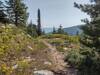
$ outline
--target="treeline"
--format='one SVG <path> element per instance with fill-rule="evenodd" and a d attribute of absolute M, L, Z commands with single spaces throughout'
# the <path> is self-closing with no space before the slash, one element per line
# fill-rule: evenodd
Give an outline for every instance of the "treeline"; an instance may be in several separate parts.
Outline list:
<path fill-rule="evenodd" d="M 30 35 L 33 37 L 35 37 L 39 36 L 46 33 L 45 32 L 45 31 L 42 30 L 41 25 L 41 14 L 40 9 L 38 9 L 37 14 L 37 24 L 33 24 L 32 21 L 28 24 L 27 22 L 29 15 L 29 13 L 27 11 L 28 8 L 24 2 L 24 0 L 7 0 L 4 2 L 0 1 L 0 22 L 6 24 L 13 24 L 17 26 L 17 27 L 21 27 L 23 29 Z M 63 29 L 64 28 L 60 25 L 58 29 L 56 30 L 54 26 L 52 34 L 66 34 Z"/>
<path fill-rule="evenodd" d="M 68 33 L 64 32 L 63 26 L 61 24 L 57 30 L 54 26 L 53 29 L 52 34 L 66 34 Z"/>
<path fill-rule="evenodd" d="M 34 37 L 39 36 L 42 34 L 41 24 L 41 20 L 40 9 L 38 9 L 37 15 L 38 21 L 36 26 L 36 24 L 32 24 L 32 22 L 28 24 L 27 22 L 29 14 L 27 11 L 28 8 L 24 2 L 24 0 L 7 0 L 4 2 L 0 1 L 0 22 L 6 24 L 13 24 L 17 26 L 18 27 L 20 27 L 26 30 L 28 34 L 29 34 Z"/>

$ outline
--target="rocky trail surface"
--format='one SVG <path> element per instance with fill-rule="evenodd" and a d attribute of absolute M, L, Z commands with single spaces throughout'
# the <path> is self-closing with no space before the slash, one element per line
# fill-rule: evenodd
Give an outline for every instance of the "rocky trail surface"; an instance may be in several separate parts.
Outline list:
<path fill-rule="evenodd" d="M 72 68 L 69 64 L 68 66 L 68 63 L 64 61 L 64 56 L 61 52 L 57 51 L 56 47 L 55 47 L 50 44 L 45 40 L 41 40 L 48 48 L 49 52 L 50 50 L 50 56 L 51 54 L 53 64 L 55 64 L 55 69 L 52 71 L 56 74 L 54 75 L 76 75 L 77 73 L 76 69 Z"/>

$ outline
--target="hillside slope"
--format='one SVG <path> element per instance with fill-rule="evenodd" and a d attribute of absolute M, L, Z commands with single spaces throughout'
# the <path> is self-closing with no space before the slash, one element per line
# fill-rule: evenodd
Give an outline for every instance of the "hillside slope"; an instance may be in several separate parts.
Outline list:
<path fill-rule="evenodd" d="M 6 26 L 2 24 L 0 24 L 0 66 L 1 64 L 0 69 L 0 75 L 33 75 L 33 72 L 36 70 L 43 70 L 45 69 L 50 70 L 55 67 L 52 65 L 50 64 L 52 64 L 51 59 L 52 59 L 48 51 L 48 47 L 37 38 L 38 39 L 34 39 L 30 36 L 24 31 L 22 29 L 15 27 L 17 26 L 11 25 L 6 25 Z"/>
<path fill-rule="evenodd" d="M 65 64 L 63 55 L 56 49 L 54 48 L 56 50 L 53 50 L 54 45 L 53 47 L 50 43 L 49 44 L 46 40 L 45 42 L 46 39 L 40 38 L 33 38 L 24 31 L 21 29 L 13 25 L 6 25 L 0 24 L 0 66 L 1 64 L 0 69 L 0 75 L 33 75 L 34 71 L 44 70 L 48 70 L 53 72 L 56 73 L 54 72 L 58 73 L 55 75 L 59 75 L 58 71 L 59 72 L 61 72 L 60 75 L 65 75 L 67 74 L 62 74 L 63 72 L 63 70 L 65 70 L 67 65 Z"/>
<path fill-rule="evenodd" d="M 36 71 L 43 70 L 47 70 L 57 74 L 54 75 L 66 75 L 66 72 L 69 73 L 71 71 L 72 73 L 72 69 L 68 69 L 68 71 L 67 72 L 66 69 L 67 65 L 64 60 L 64 57 L 61 51 L 60 53 L 57 47 L 53 46 L 47 41 L 49 39 L 38 37 L 40 38 L 33 38 L 24 31 L 21 29 L 15 26 L 10 24 L 11 25 L 6 25 L 0 24 L 0 75 L 34 75 L 33 73 Z M 65 35 L 61 35 L 63 36 L 59 36 L 61 37 L 65 37 Z"/>

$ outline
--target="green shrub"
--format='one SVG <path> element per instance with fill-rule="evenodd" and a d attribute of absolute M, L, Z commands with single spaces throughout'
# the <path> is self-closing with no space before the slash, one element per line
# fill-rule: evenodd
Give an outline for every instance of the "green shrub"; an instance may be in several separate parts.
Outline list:
<path fill-rule="evenodd" d="M 68 51 L 68 53 L 66 57 L 66 61 L 70 62 L 68 63 L 75 67 L 77 67 L 83 62 L 84 56 L 80 54 L 80 51 L 75 49 L 71 49 L 73 50 Z"/>
<path fill-rule="evenodd" d="M 60 52 L 64 52 L 65 51 L 62 46 L 57 46 L 57 50 Z"/>
<path fill-rule="evenodd" d="M 27 60 L 21 60 L 23 61 L 18 61 L 17 64 L 18 64 L 18 68 L 23 69 L 30 67 L 29 66 L 29 64 Z"/>
<path fill-rule="evenodd" d="M 59 38 L 63 40 L 66 40 L 71 43 L 79 43 L 79 36 L 73 36 L 61 34 L 47 34 L 49 35 L 44 35 L 40 37 L 43 38 L 50 39 Z"/>
<path fill-rule="evenodd" d="M 12 71 L 13 71 L 11 67 L 9 67 L 5 64 L 2 64 L 0 67 L 0 75 L 11 75 Z"/>
<path fill-rule="evenodd" d="M 60 40 L 53 39 L 48 41 L 50 42 L 48 43 L 54 44 L 59 46 L 60 45 L 63 43 L 63 40 L 59 39 Z"/>
<path fill-rule="evenodd" d="M 62 39 L 66 38 L 67 35 L 61 34 L 50 34 L 41 36 L 42 38 L 46 38 L 50 39 L 55 38 L 64 38 Z"/>
<path fill-rule="evenodd" d="M 66 57 L 66 61 L 70 62 L 68 63 L 70 64 L 76 68 L 78 69 L 78 74 L 81 75 L 99 75 L 100 73 L 100 58 L 98 53 L 93 49 L 87 48 L 88 47 L 84 47 L 79 50 L 70 50 L 67 55 Z"/>

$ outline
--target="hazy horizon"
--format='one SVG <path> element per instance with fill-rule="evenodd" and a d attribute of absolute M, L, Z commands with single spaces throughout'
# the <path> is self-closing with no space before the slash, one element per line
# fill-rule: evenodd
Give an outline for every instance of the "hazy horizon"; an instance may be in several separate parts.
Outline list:
<path fill-rule="evenodd" d="M 29 18 L 28 22 L 29 21 L 33 20 L 31 21 L 36 24 L 37 22 L 37 9 L 40 8 L 41 12 L 41 19 L 42 27 L 49 28 L 50 26 L 50 28 L 54 26 L 57 27 L 58 27 L 61 23 L 64 28 L 66 27 L 69 27 L 77 25 L 84 24 L 81 22 L 81 18 L 82 19 L 89 17 L 84 13 L 79 10 L 80 9 L 75 8 L 73 3 L 75 2 L 80 3 L 84 3 L 82 4 L 87 3 L 89 2 L 86 0 L 62 0 L 64 1 L 60 0 L 26 0 L 26 3 L 28 7 L 28 12 L 30 13 Z"/>

